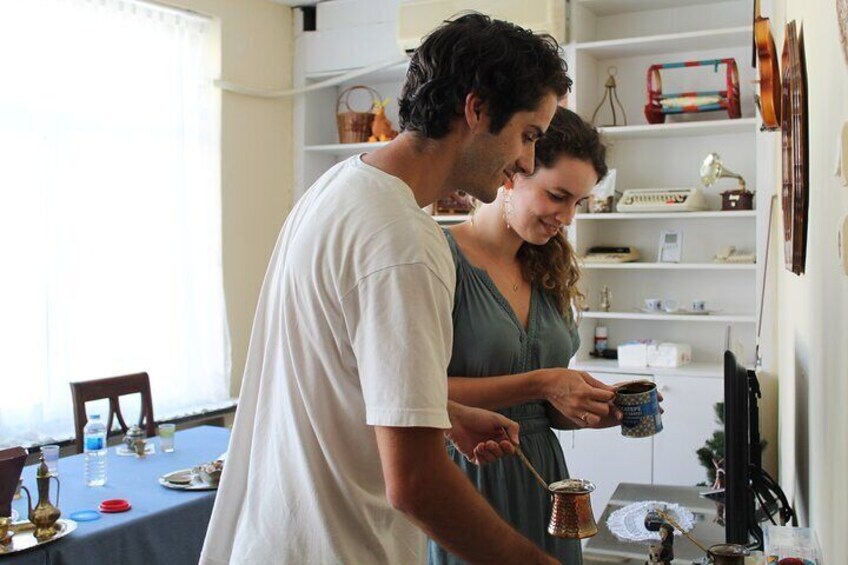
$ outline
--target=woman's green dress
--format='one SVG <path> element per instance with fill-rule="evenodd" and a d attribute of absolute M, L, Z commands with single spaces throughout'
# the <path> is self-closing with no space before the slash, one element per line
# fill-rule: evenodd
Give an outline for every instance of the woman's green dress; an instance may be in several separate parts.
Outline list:
<path fill-rule="evenodd" d="M 453 352 L 448 371 L 449 376 L 481 377 L 521 373 L 542 368 L 565 367 L 580 344 L 575 324 L 558 313 L 554 297 L 535 287 L 532 290 L 527 328 L 522 327 L 513 310 L 486 272 L 471 265 L 459 249 L 451 233 L 446 231 L 456 266 L 457 283 L 453 314 L 454 332 Z M 504 519 L 540 547 L 568 565 L 580 565 L 582 561 L 579 541 L 555 538 L 546 532 L 551 510 L 551 499 L 516 457 L 506 457 L 482 468 L 470 463 L 451 446 L 447 446 L 451 457 Z M 546 402 L 539 400 L 507 408 L 499 411 L 520 424 L 520 441 L 524 453 L 548 483 L 567 478 L 568 473 L 561 447 L 546 414 Z M 428 544 L 428 560 L 431 565 L 464 563 L 430 540 Z"/>

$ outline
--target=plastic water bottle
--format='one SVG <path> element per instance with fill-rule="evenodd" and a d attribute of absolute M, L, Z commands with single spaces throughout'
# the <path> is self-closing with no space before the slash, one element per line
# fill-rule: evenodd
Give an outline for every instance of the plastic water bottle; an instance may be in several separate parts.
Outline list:
<path fill-rule="evenodd" d="M 99 414 L 92 414 L 89 421 L 84 428 L 84 471 L 86 484 L 89 486 L 101 486 L 105 484 L 107 476 L 106 471 L 106 461 L 107 449 L 106 440 L 107 432 L 105 426 L 100 420 Z"/>

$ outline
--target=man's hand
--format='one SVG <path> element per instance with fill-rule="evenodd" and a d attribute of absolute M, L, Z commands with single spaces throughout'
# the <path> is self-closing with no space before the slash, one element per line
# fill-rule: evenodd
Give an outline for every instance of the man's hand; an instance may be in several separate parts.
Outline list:
<path fill-rule="evenodd" d="M 478 465 L 490 463 L 505 455 L 511 455 L 515 453 L 514 445 L 519 443 L 518 435 L 519 425 L 515 422 L 498 413 L 483 409 L 466 406 L 449 400 L 448 409 L 452 428 L 444 434 L 468 460 Z"/>

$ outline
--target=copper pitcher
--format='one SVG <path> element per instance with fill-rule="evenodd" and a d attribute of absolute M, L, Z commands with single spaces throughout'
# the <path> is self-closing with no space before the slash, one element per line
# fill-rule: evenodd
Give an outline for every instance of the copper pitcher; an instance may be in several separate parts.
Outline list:
<path fill-rule="evenodd" d="M 57 532 L 55 525 L 61 515 L 60 510 L 49 501 L 50 480 L 55 479 L 57 483 L 57 505 L 59 500 L 60 481 L 57 477 L 51 476 L 42 453 L 36 475 L 37 486 L 39 498 L 36 505 L 33 509 L 31 493 L 24 485 L 21 489 L 26 492 L 28 501 L 28 519 L 35 527 L 34 537 L 39 541 L 43 541 L 53 538 Z"/>
<path fill-rule="evenodd" d="M 581 539 L 591 537 L 599 532 L 593 514 L 590 497 L 590 493 L 595 490 L 595 485 L 589 481 L 581 479 L 567 479 L 553 483 L 549 487 L 553 499 L 553 503 L 548 532 L 552 536 L 562 538 Z"/>

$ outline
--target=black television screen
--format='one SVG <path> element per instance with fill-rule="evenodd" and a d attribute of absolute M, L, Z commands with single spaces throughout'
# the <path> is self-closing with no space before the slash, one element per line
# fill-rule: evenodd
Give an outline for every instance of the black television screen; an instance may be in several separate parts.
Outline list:
<path fill-rule="evenodd" d="M 754 494 L 750 487 L 750 478 L 749 469 L 752 462 L 760 463 L 759 437 L 751 441 L 752 422 L 757 436 L 759 436 L 758 415 L 756 408 L 756 399 L 751 403 L 752 385 L 757 386 L 755 372 L 747 370 L 738 363 L 732 352 L 726 350 L 724 358 L 725 462 L 725 524 L 726 542 L 746 545 L 750 543 L 749 532 L 757 528 L 754 518 Z"/>
<path fill-rule="evenodd" d="M 724 469 L 725 473 L 724 508 L 726 542 L 745 545 L 757 549 L 763 549 L 763 533 L 760 523 L 766 521 L 778 525 L 791 524 L 797 526 L 795 513 L 779 485 L 762 467 L 762 445 L 760 436 L 758 400 L 761 396 L 760 387 L 755 371 L 743 368 L 730 351 L 726 351 L 724 359 L 724 378 L 725 450 Z"/>

